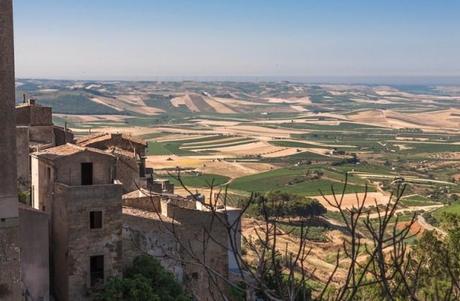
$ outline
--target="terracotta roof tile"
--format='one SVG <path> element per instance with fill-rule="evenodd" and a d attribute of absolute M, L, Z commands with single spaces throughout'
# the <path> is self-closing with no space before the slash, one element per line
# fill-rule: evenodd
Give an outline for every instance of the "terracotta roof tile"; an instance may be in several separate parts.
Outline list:
<path fill-rule="evenodd" d="M 93 152 L 114 157 L 110 154 L 105 152 L 98 149 L 87 147 L 80 146 L 73 144 L 67 143 L 67 144 L 55 147 L 50 148 L 37 152 L 33 153 L 33 155 L 39 158 L 42 158 L 50 160 L 55 160 L 59 159 L 63 157 L 70 156 L 86 151 Z"/>
<path fill-rule="evenodd" d="M 122 139 L 128 140 L 134 143 L 146 146 L 148 144 L 142 139 L 131 135 L 125 134 L 124 134 L 102 133 L 91 135 L 90 135 L 77 140 L 77 144 L 83 146 L 91 145 L 91 144 L 112 139 L 114 135 L 121 135 Z"/>

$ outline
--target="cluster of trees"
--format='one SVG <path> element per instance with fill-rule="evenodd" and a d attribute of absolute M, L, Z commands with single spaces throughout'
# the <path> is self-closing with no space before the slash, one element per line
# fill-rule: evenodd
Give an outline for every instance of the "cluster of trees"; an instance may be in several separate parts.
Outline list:
<path fill-rule="evenodd" d="M 449 203 L 456 202 L 459 200 L 459 196 L 456 194 L 450 193 L 449 187 L 445 186 L 441 186 L 434 189 L 430 192 L 429 196 L 432 201 L 445 203 Z"/>
<path fill-rule="evenodd" d="M 185 293 L 183 288 L 176 280 L 174 275 L 165 270 L 161 265 L 157 259 L 147 255 L 135 258 L 132 266 L 127 270 L 123 278 L 117 277 L 109 279 L 104 288 L 95 298 L 96 301 L 191 301 L 192 299 L 189 295 Z"/>
<path fill-rule="evenodd" d="M 351 153 L 351 158 L 347 158 L 337 161 L 332 162 L 331 165 L 332 166 L 337 166 L 349 164 L 353 164 L 355 165 L 361 163 L 361 161 L 359 157 L 358 157 L 356 153 Z"/>
<path fill-rule="evenodd" d="M 269 217 L 293 218 L 307 219 L 323 215 L 327 213 L 327 209 L 317 200 L 279 191 L 271 192 L 265 194 L 257 194 L 252 198 L 247 210 L 247 214 L 252 217 L 258 217 L 262 216 L 266 213 Z"/>

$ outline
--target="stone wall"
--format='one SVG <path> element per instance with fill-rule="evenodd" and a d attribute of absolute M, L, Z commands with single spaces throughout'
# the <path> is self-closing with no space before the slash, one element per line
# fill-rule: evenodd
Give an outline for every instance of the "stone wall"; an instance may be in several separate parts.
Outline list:
<path fill-rule="evenodd" d="M 206 270 L 198 264 L 197 258 L 223 277 L 228 277 L 229 252 L 227 247 L 222 247 L 229 245 L 225 227 L 209 212 L 177 207 L 177 203 L 161 201 L 161 216 L 153 212 L 124 207 L 123 245 L 124 251 L 124 266 L 129 266 L 135 257 L 142 254 L 149 254 L 160 260 L 163 266 L 175 274 L 178 279 L 182 281 L 186 288 L 193 293 L 198 300 L 221 300 L 221 296 L 217 292 L 221 290 L 226 290 L 225 282 L 217 277 L 217 283 L 213 283 Z M 203 246 L 203 237 L 204 233 L 210 233 L 213 237 Z"/>
<path fill-rule="evenodd" d="M 22 293 L 21 289 L 20 272 L 19 266 L 20 264 L 20 257 L 18 235 L 18 219 L 7 219 L 0 222 L 0 296 L 0 300 L 4 301 L 14 301 L 21 300 Z"/>
<path fill-rule="evenodd" d="M 23 206 L 19 208 L 19 231 L 21 254 L 21 266 L 22 280 L 24 285 L 26 298 L 31 301 L 45 301 L 49 300 L 50 285 L 49 276 L 49 214 Z"/>
<path fill-rule="evenodd" d="M 120 155 L 117 155 L 118 157 L 116 168 L 116 177 L 123 185 L 123 189 L 125 193 L 127 193 L 135 190 L 142 186 L 140 177 L 139 176 L 139 167 L 136 159 Z"/>
<path fill-rule="evenodd" d="M 52 125 L 52 109 L 49 107 L 44 107 L 37 105 L 21 105 L 16 107 L 17 125 L 24 126 L 48 126 Z"/>
<path fill-rule="evenodd" d="M 44 144 L 50 144 L 52 147 L 55 144 L 53 126 L 30 126 L 29 129 L 30 136 L 29 139 L 34 142 Z"/>
<path fill-rule="evenodd" d="M 161 213 L 160 200 L 160 196 L 137 196 L 135 197 L 131 196 L 129 197 L 123 197 L 123 206 L 129 207 L 142 210 Z"/>
<path fill-rule="evenodd" d="M 20 126 L 21 127 L 16 127 L 16 134 L 17 156 L 17 169 L 18 187 L 19 191 L 26 192 L 30 191 L 30 184 L 31 180 L 30 169 L 29 144 L 29 131 L 28 127 L 24 127 Z"/>
<path fill-rule="evenodd" d="M 123 255 L 125 268 L 129 267 L 134 259 L 138 256 L 147 254 L 154 257 L 160 261 L 163 267 L 175 275 L 179 281 L 183 281 L 183 267 L 179 259 L 179 255 L 177 243 L 174 237 L 171 233 L 170 223 L 161 223 L 156 213 L 130 208 L 123 208 Z"/>
<path fill-rule="evenodd" d="M 97 185 L 102 184 L 108 184 L 112 183 L 115 176 L 115 171 L 113 167 L 115 164 L 115 158 L 111 156 L 88 151 L 87 152 L 83 152 L 55 161 L 56 181 L 71 186 L 81 186 L 81 163 L 86 163 L 93 162 L 93 184 Z"/>
<path fill-rule="evenodd" d="M 54 136 L 54 141 L 56 146 L 58 146 L 63 145 L 67 143 L 73 143 L 74 141 L 74 134 L 69 130 L 65 130 L 67 129 L 58 126 L 54 126 L 53 128 Z"/>
<path fill-rule="evenodd" d="M 66 251 L 63 257 L 59 258 L 59 254 L 55 254 L 56 260 L 54 264 L 57 271 L 64 271 L 66 275 L 55 274 L 53 279 L 57 279 L 55 289 L 59 284 L 59 278 L 67 278 L 68 291 L 60 291 L 59 301 L 76 300 L 90 300 L 92 289 L 90 285 L 90 256 L 103 255 L 105 260 L 104 275 L 106 280 L 112 276 L 121 276 L 123 261 L 122 252 L 122 185 L 99 185 L 72 187 L 56 183 L 54 201 L 55 207 L 60 209 L 53 212 L 53 219 L 59 218 L 64 210 L 66 214 L 66 219 L 58 221 L 67 229 L 68 233 L 60 234 L 61 228 L 57 224 L 53 227 L 54 241 L 62 239 L 67 243 L 65 250 L 54 249 L 58 252 Z M 90 229 L 89 217 L 92 210 L 101 210 L 103 214 L 103 229 Z M 57 267 L 63 263 L 66 267 Z"/>
<path fill-rule="evenodd" d="M 180 247 L 180 252 L 186 262 L 197 260 L 192 257 L 197 257 L 209 267 L 223 277 L 228 278 L 228 248 L 222 246 L 228 246 L 228 239 L 224 225 L 220 223 L 218 219 L 212 216 L 211 212 L 200 211 L 182 208 L 175 208 L 174 213 L 174 219 L 182 225 L 181 229 L 178 233 L 179 240 L 183 242 Z M 203 301 L 218 300 L 222 299 L 218 292 L 219 290 L 226 291 L 226 283 L 218 277 L 214 278 L 218 283 L 213 282 L 208 275 L 207 271 L 199 265 L 189 264 L 184 266 L 184 285 Z M 225 218 L 222 214 L 220 218 Z M 206 238 L 211 236 L 211 240 Z M 206 241 L 205 245 L 202 241 Z"/>

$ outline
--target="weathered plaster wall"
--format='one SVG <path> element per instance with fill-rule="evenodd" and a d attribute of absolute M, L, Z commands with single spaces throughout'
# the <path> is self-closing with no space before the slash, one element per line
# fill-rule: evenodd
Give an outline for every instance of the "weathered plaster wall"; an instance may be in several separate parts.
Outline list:
<path fill-rule="evenodd" d="M 51 205 L 52 194 L 54 189 L 54 184 L 55 174 L 53 165 L 51 163 L 44 161 L 32 156 L 31 159 L 31 167 L 32 179 L 31 183 L 32 193 L 32 206 L 33 208 L 51 213 L 52 206 Z"/>
<path fill-rule="evenodd" d="M 24 286 L 26 296 L 32 301 L 45 301 L 49 300 L 50 285 L 49 278 L 49 215 L 41 211 L 23 206 L 19 208 L 19 231 L 21 254 L 21 267 L 22 279 Z"/>

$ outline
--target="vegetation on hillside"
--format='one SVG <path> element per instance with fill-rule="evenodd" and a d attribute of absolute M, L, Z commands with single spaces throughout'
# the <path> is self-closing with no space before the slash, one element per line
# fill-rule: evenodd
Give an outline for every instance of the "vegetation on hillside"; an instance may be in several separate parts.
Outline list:
<path fill-rule="evenodd" d="M 124 276 L 112 278 L 105 284 L 103 291 L 98 294 L 95 299 L 97 301 L 191 301 L 192 299 L 184 290 L 172 274 L 164 269 L 157 259 L 147 255 L 143 255 L 134 259 L 132 266 L 128 268 Z"/>

